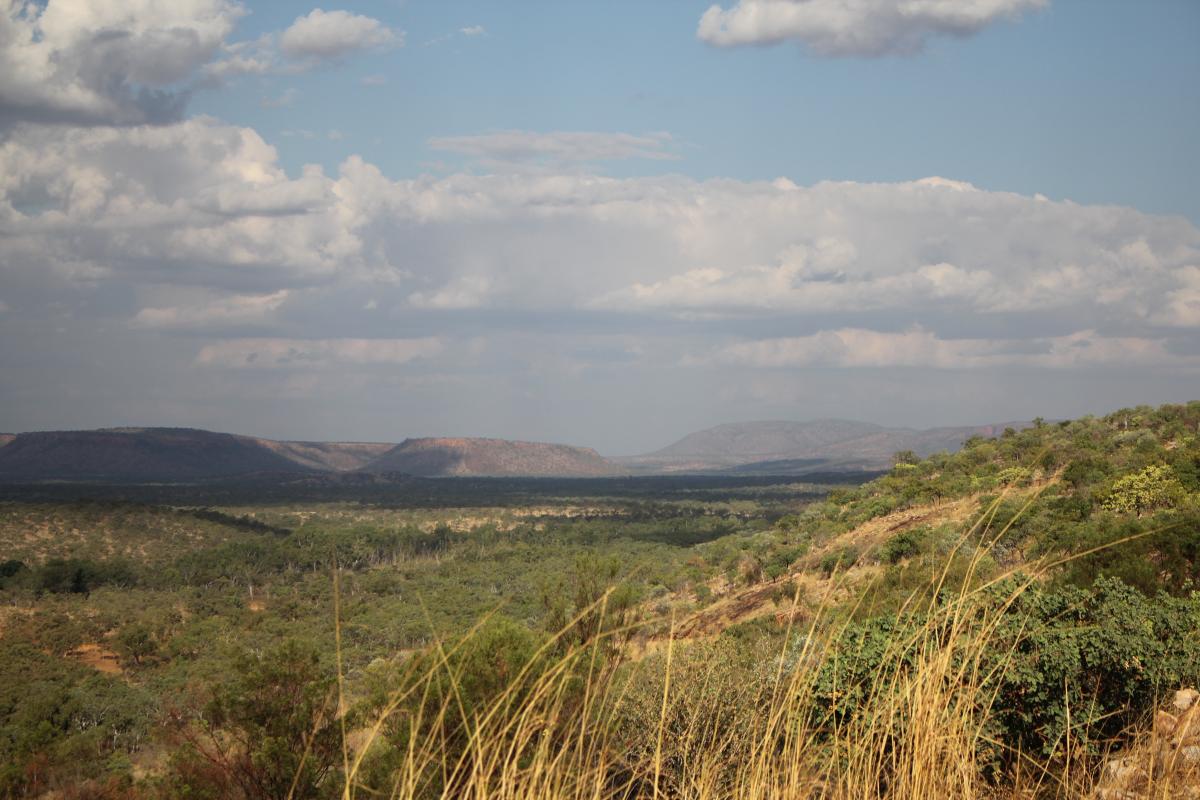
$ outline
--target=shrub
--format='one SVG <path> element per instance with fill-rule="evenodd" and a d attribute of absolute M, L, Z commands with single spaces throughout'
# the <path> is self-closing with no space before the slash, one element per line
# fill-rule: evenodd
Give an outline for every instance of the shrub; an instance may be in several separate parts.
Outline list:
<path fill-rule="evenodd" d="M 836 549 L 824 555 L 819 563 L 819 570 L 827 577 L 831 576 L 835 571 L 844 570 L 855 564 L 859 556 L 857 549 L 848 545 Z"/>
<path fill-rule="evenodd" d="M 885 542 L 880 551 L 880 560 L 890 564 L 896 564 L 904 559 L 913 557 L 920 552 L 921 544 L 928 534 L 928 528 L 917 528 L 899 532 Z"/>

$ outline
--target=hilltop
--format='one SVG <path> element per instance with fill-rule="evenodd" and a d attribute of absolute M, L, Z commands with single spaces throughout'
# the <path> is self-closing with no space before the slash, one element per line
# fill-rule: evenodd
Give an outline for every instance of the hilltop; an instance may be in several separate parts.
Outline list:
<path fill-rule="evenodd" d="M 623 465 L 643 471 L 671 472 L 748 471 L 806 472 L 814 469 L 875 470 L 890 468 L 895 452 L 910 451 L 923 458 L 937 452 L 955 452 L 972 436 L 994 437 L 1008 427 L 1023 428 L 1027 423 L 935 428 L 926 430 L 886 427 L 869 423 L 838 419 L 807 421 L 758 421 L 720 425 L 693 433 L 662 449 L 648 454 L 617 460 Z"/>
<path fill-rule="evenodd" d="M 259 444 L 257 440 L 229 434 L 182 428 L 124 428 L 86 431 L 46 431 L 19 434 L 0 450 L 0 479 L 16 480 L 188 481 L 260 472 L 298 472 L 308 468 Z"/>
<path fill-rule="evenodd" d="M 258 473 L 300 474 L 321 471 L 355 470 L 392 446 L 386 444 L 283 442 L 189 428 L 114 428 L 85 431 L 47 431 L 16 434 L 7 443 L 0 439 L 0 481 L 58 481 L 181 482 L 235 477 Z"/>
<path fill-rule="evenodd" d="M 454 476 L 564 476 L 589 477 L 616 474 L 618 470 L 614 464 L 598 455 L 594 449 L 566 445 L 484 438 L 418 438 L 407 440 L 367 464 L 363 470 L 374 472 L 398 472 L 427 477 Z"/>

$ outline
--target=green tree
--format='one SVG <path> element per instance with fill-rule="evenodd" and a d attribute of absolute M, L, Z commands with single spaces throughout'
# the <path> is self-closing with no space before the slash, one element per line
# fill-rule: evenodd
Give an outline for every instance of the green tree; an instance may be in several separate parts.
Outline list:
<path fill-rule="evenodd" d="M 1124 476 L 1115 482 L 1110 493 L 1103 503 L 1104 509 L 1118 513 L 1135 513 L 1139 516 L 1149 511 L 1161 508 L 1174 506 L 1186 493 L 1182 486 L 1170 468 L 1164 465 L 1151 465 L 1139 472 Z"/>
<path fill-rule="evenodd" d="M 157 652 L 157 645 L 148 628 L 144 624 L 136 623 L 135 624 L 123 626 L 117 637 L 117 645 L 122 655 L 139 665 L 147 658 Z"/>
<path fill-rule="evenodd" d="M 184 745 L 173 763 L 172 790 L 177 796 L 244 798 L 248 800 L 283 800 L 321 797 L 322 786 L 342 755 L 334 677 L 321 667 L 315 651 L 290 639 L 274 651 L 240 656 L 231 681 L 217 688 L 200 714 L 180 714 L 178 730 Z"/>

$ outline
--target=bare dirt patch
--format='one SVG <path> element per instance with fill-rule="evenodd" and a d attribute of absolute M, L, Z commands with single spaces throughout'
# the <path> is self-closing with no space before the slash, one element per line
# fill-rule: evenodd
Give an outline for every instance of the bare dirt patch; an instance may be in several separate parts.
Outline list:
<path fill-rule="evenodd" d="M 121 675 L 124 671 L 120 664 L 120 658 L 115 652 L 106 649 L 98 643 L 84 643 L 65 653 L 66 657 L 73 659 L 102 673 L 112 675 Z"/>

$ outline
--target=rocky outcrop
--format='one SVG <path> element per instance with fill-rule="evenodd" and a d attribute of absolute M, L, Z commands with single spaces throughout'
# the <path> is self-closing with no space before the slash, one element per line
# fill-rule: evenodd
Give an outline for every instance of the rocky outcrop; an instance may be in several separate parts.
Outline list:
<path fill-rule="evenodd" d="M 1098 800 L 1141 800 L 1145 798 L 1171 797 L 1187 800 L 1200 800 L 1200 693 L 1190 687 L 1176 691 L 1169 707 L 1156 713 L 1151 734 L 1123 755 L 1108 761 L 1093 796 Z"/>

